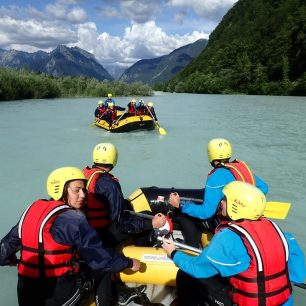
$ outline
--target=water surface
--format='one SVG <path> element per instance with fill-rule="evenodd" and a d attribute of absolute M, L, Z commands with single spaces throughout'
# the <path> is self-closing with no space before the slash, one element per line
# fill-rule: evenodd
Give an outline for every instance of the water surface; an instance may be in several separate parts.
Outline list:
<path fill-rule="evenodd" d="M 36 199 L 46 197 L 45 185 L 46 177 L 53 169 L 63 166 L 74 166 L 83 167 L 87 164 L 91 166 L 92 150 L 98 142 L 112 142 L 119 148 L 119 162 L 113 172 L 120 180 L 126 198 L 137 188 L 145 186 L 188 188 L 202 188 L 207 174 L 211 169 L 207 160 L 206 145 L 211 138 L 224 137 L 230 140 L 233 146 L 233 157 L 246 161 L 257 175 L 267 182 L 270 188 L 268 200 L 272 201 L 291 202 L 292 206 L 288 218 L 278 223 L 283 229 L 294 233 L 305 253 L 306 250 L 305 196 L 306 160 L 306 119 L 306 99 L 302 97 L 239 96 L 160 93 L 150 98 L 145 98 L 146 103 L 153 100 L 160 124 L 167 132 L 166 136 L 159 135 L 158 131 L 147 131 L 118 134 L 112 134 L 96 127 L 90 127 L 98 99 L 62 99 L 0 102 L 0 158 L 1 173 L 0 212 L 1 216 L 0 237 L 3 237 L 18 220 L 24 209 Z M 0 306 L 17 305 L 16 290 L 17 273 L 15 267 L 0 267 Z M 306 305 L 305 290 L 294 288 L 295 305 Z M 126 106 L 129 98 L 116 98 L 117 105 Z"/>

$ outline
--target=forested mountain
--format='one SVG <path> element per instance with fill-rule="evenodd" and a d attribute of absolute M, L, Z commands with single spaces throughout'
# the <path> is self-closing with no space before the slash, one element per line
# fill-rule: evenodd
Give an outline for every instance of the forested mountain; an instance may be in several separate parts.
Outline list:
<path fill-rule="evenodd" d="M 200 55 L 195 59 L 181 72 L 164 85 L 164 90 L 179 92 L 214 93 L 235 93 L 258 94 L 289 95 L 306 95 L 306 0 L 239 0 L 223 18 L 221 22 L 212 33 L 206 47 Z"/>
<path fill-rule="evenodd" d="M 199 55 L 207 44 L 207 40 L 203 39 L 199 39 L 193 43 L 186 45 L 175 50 L 170 53 L 170 54 L 155 58 L 151 59 L 143 59 L 137 62 L 125 71 L 120 78 L 120 80 L 130 83 L 140 81 L 146 84 L 154 85 L 155 84 L 162 83 L 170 79 L 179 72 L 190 63 L 191 60 Z"/>
<path fill-rule="evenodd" d="M 113 78 L 95 58 L 92 54 L 80 48 L 76 47 L 69 48 L 68 46 L 60 45 L 50 53 L 40 51 L 33 53 L 29 53 L 21 51 L 11 50 L 6 51 L 4 50 L 0 50 L 0 66 L 4 67 L 17 69 L 24 68 L 31 70 L 29 71 L 41 72 L 55 77 L 70 76 L 81 76 L 92 77 L 101 80 L 113 80 Z"/>

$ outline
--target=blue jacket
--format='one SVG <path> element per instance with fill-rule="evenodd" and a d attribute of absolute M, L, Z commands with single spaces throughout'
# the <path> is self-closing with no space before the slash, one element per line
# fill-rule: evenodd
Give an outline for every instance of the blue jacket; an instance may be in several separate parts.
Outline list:
<path fill-rule="evenodd" d="M 111 98 L 107 98 L 103 103 L 102 105 L 105 107 L 108 107 L 108 103 L 113 103 L 115 106 L 115 100 Z"/>
<path fill-rule="evenodd" d="M 250 264 L 250 258 L 244 245 L 240 237 L 232 231 L 228 229 L 222 229 L 216 234 L 214 236 L 209 245 L 205 248 L 203 250 L 199 256 L 192 256 L 182 252 L 176 251 L 173 257 L 174 263 L 182 270 L 195 278 L 208 278 L 217 274 L 219 274 L 223 277 L 228 277 L 242 272 L 247 270 Z M 305 262 L 305 258 L 303 252 L 292 234 L 284 233 L 289 246 L 289 259 L 288 264 L 291 281 L 297 283 L 303 283 L 306 275 Z M 293 299 L 292 296 L 284 305 L 288 306 L 293 304 Z"/>
<path fill-rule="evenodd" d="M 182 212 L 194 217 L 202 219 L 206 219 L 210 218 L 216 214 L 219 203 L 222 200 L 223 196 L 222 190 L 224 186 L 233 181 L 235 181 L 235 177 L 233 175 L 228 169 L 222 168 L 218 168 L 208 177 L 206 183 L 205 187 L 204 200 L 202 204 L 198 205 L 191 202 L 187 202 L 183 203 L 182 208 Z M 268 185 L 259 178 L 258 176 L 254 175 L 256 182 L 256 186 L 266 195 L 268 191 Z"/>
<path fill-rule="evenodd" d="M 88 223 L 85 216 L 82 212 L 73 209 L 69 209 L 57 215 L 59 216 L 55 220 L 51 229 L 51 234 L 56 242 L 74 247 L 80 252 L 81 260 L 85 262 L 92 270 L 102 270 L 106 272 L 119 272 L 128 267 L 132 267 L 132 263 L 130 259 L 119 253 L 114 253 L 111 249 L 105 248 L 96 232 Z M 20 241 L 18 234 L 18 223 L 10 231 L 0 242 L 0 265 L 4 265 L 9 264 L 8 259 L 12 258 L 21 248 Z"/>

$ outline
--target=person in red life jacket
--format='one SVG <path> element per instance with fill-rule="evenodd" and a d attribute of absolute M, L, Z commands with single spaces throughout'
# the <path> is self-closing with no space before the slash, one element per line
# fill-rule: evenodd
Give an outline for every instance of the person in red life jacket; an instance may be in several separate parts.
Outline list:
<path fill-rule="evenodd" d="M 158 121 L 154 108 L 154 104 L 151 102 L 150 102 L 146 105 L 145 110 L 145 114 L 146 114 L 152 117 L 156 122 Z"/>
<path fill-rule="evenodd" d="M 111 305 L 111 272 L 118 272 L 130 267 L 131 271 L 138 271 L 141 263 L 136 259 L 130 259 L 105 247 L 94 229 L 89 225 L 85 215 L 81 212 L 86 196 L 86 179 L 81 169 L 74 167 L 62 167 L 51 172 L 47 179 L 47 192 L 51 200 L 42 199 L 36 201 L 26 209 L 19 221 L 0 242 L 0 265 L 9 265 L 17 263 L 16 252 L 20 251 L 20 259 L 18 263 L 18 282 L 17 289 L 19 306 L 25 306 L 82 305 L 94 286 L 94 280 L 98 280 L 103 286 L 103 290 L 100 294 L 99 299 L 100 305 Z"/>
<path fill-rule="evenodd" d="M 103 103 L 104 102 L 100 101 L 99 100 L 97 108 L 95 110 L 95 118 L 101 119 L 103 116 L 107 108 L 108 107 L 104 107 L 103 104 Z"/>
<path fill-rule="evenodd" d="M 134 97 L 127 105 L 127 114 L 130 116 L 135 116 L 137 112 L 136 105 L 136 100 Z"/>
<path fill-rule="evenodd" d="M 163 241 L 163 247 L 169 256 L 179 268 L 177 280 L 178 306 L 188 306 L 201 305 L 205 302 L 209 305 L 275 306 L 280 305 L 293 305 L 292 288 L 291 282 L 296 283 L 303 283 L 306 274 L 304 254 L 297 242 L 291 234 L 285 233 L 273 222 L 262 216 L 266 206 L 266 197 L 256 186 L 240 181 L 233 181 L 223 188 L 223 196 L 219 208 L 223 218 L 222 223 L 217 227 L 215 235 L 208 246 L 202 250 L 199 256 L 193 256 L 176 250 L 173 241 Z"/>
<path fill-rule="evenodd" d="M 256 186 L 266 195 L 268 191 L 268 186 L 264 181 L 254 174 L 245 162 L 236 160 L 229 162 L 232 155 L 232 148 L 230 142 L 223 138 L 216 138 L 209 141 L 207 147 L 208 159 L 213 169 L 208 175 L 205 186 L 205 190 L 202 204 L 198 205 L 191 202 L 183 202 L 181 203 L 179 195 L 175 193 L 171 193 L 169 199 L 169 204 L 174 207 L 179 208 L 182 213 L 180 220 L 183 235 L 186 243 L 198 248 L 203 230 L 209 231 L 213 233 L 215 228 L 220 222 L 217 212 L 218 206 L 223 197 L 222 188 L 227 184 L 235 180 L 247 182 Z"/>
<path fill-rule="evenodd" d="M 148 233 L 154 228 L 159 228 L 165 225 L 166 219 L 165 215 L 159 214 L 155 215 L 152 220 L 143 219 L 125 212 L 126 206 L 126 201 L 124 198 L 119 180 L 109 172 L 117 165 L 118 153 L 116 147 L 111 143 L 100 143 L 95 146 L 93 150 L 93 167 L 86 166 L 83 171 L 88 181 L 87 185 L 88 195 L 87 217 L 90 224 L 98 233 L 102 240 L 107 246 L 114 247 L 119 243 L 125 240 L 135 234 L 147 232 Z"/>
<path fill-rule="evenodd" d="M 141 116 L 145 114 L 145 110 L 146 110 L 145 104 L 143 99 L 140 99 L 138 103 L 136 105 L 136 115 Z"/>
<path fill-rule="evenodd" d="M 117 112 L 116 108 L 115 108 L 113 103 L 108 103 L 108 106 L 103 115 L 103 120 L 107 121 L 109 124 L 109 126 L 111 126 L 115 120 L 117 116 Z"/>

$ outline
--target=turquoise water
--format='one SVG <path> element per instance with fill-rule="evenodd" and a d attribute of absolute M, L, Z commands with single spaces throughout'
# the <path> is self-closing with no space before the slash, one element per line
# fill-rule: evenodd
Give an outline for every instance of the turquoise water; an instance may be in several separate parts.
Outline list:
<path fill-rule="evenodd" d="M 0 102 L 0 109 L 0 161 L 1 173 L 0 212 L 1 216 L 0 237 L 3 237 L 18 220 L 23 210 L 36 199 L 46 197 L 45 180 L 50 171 L 58 167 L 71 165 L 81 167 L 91 163 L 92 148 L 99 142 L 112 142 L 119 148 L 119 162 L 113 172 L 119 178 L 126 197 L 139 187 L 148 186 L 191 188 L 202 188 L 207 174 L 210 169 L 206 154 L 206 144 L 211 137 L 224 137 L 229 139 L 233 146 L 233 157 L 246 161 L 257 175 L 269 183 L 270 191 L 268 197 L 269 201 L 291 202 L 292 206 L 287 220 L 277 222 L 285 230 L 295 234 L 302 248 L 306 252 L 305 194 L 306 162 L 306 119 L 306 99 L 301 97 L 230 96 L 212 95 L 157 93 L 154 97 L 145 99 L 146 103 L 153 100 L 160 124 L 167 132 L 166 136 L 159 135 L 158 131 L 147 131 L 118 134 L 112 134 L 95 127 L 89 127 L 93 119 L 93 115 L 98 99 L 67 99 Z M 0 267 L 0 306 L 17 305 L 16 290 L 16 267 Z M 306 305 L 306 290 L 294 288 L 295 305 Z M 117 105 L 125 106 L 130 98 L 116 98 Z"/>

